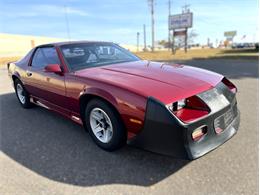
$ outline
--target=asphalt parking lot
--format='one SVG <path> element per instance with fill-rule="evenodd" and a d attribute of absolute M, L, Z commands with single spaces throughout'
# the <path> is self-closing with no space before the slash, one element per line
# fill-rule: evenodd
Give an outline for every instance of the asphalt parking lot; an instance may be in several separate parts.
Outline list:
<path fill-rule="evenodd" d="M 27 110 L 21 108 L 16 98 L 5 68 L 0 68 L 0 125 L 1 130 L 0 143 L 0 195 L 64 194 L 72 195 L 77 194 L 202 194 L 236 194 L 258 194 L 258 60 L 249 59 L 245 60 L 231 59 L 212 59 L 210 60 L 202 60 L 186 61 L 187 64 L 215 71 L 223 74 L 230 78 L 237 86 L 239 91 L 237 95 L 238 105 L 241 112 L 241 124 L 238 133 L 230 140 L 214 151 L 194 161 L 185 161 L 148 152 L 127 146 L 117 152 L 109 153 L 98 148 L 91 140 L 88 134 L 79 126 L 56 114 L 39 107 Z"/>

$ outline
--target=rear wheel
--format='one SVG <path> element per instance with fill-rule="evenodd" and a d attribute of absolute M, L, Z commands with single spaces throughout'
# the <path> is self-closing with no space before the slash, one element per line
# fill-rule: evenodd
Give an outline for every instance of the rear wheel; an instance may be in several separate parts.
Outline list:
<path fill-rule="evenodd" d="M 32 103 L 30 101 L 30 97 L 28 93 L 25 89 L 23 84 L 22 83 L 19 79 L 16 79 L 14 82 L 15 89 L 16 95 L 19 101 L 22 106 L 22 107 L 26 108 L 30 108 L 32 107 Z"/>
<path fill-rule="evenodd" d="M 127 138 L 125 129 L 122 123 L 118 114 L 114 109 L 114 108 L 105 102 L 101 100 L 97 99 L 92 99 L 87 105 L 85 111 L 85 120 L 86 126 L 92 138 L 97 145 L 103 149 L 110 151 L 112 151 L 121 148 L 126 142 L 126 138 Z"/>

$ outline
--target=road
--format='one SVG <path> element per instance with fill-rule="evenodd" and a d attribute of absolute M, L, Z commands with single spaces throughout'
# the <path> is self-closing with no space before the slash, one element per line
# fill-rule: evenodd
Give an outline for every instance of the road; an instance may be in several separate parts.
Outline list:
<path fill-rule="evenodd" d="M 27 110 L 21 108 L 16 98 L 10 82 L 6 75 L 6 70 L 0 68 L 0 97 L 1 104 L 0 126 L 1 130 L 0 149 L 0 195 L 30 195 L 46 194 L 51 195 L 62 194 L 150 194 L 197 194 L 201 195 L 216 194 L 235 194 L 258 194 L 258 60 L 215 59 L 213 60 L 200 60 L 188 61 L 184 63 L 216 71 L 230 77 L 233 82 L 238 86 L 239 91 L 237 95 L 238 103 L 241 113 L 241 125 L 237 134 L 230 140 L 212 152 L 194 161 L 186 161 L 156 154 L 127 146 L 117 152 L 109 153 L 98 148 L 91 140 L 88 134 L 78 125 L 56 114 L 39 107 Z"/>

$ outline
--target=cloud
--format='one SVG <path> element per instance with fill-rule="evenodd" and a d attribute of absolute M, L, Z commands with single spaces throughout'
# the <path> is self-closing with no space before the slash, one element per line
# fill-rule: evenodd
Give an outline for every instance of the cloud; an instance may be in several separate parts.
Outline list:
<path fill-rule="evenodd" d="M 54 16 L 62 15 L 66 13 L 70 15 L 86 16 L 90 15 L 88 13 L 80 9 L 75 8 L 67 6 L 61 6 L 53 5 L 43 4 L 41 5 L 36 5 L 32 6 L 32 8 L 33 10 L 38 12 L 39 14 L 43 14 L 47 15 Z"/>
<path fill-rule="evenodd" d="M 87 12 L 77 9 L 69 7 L 65 7 L 65 11 L 66 10 L 68 14 L 72 14 L 82 16 L 89 16 L 89 14 Z"/>
<path fill-rule="evenodd" d="M 89 15 L 86 11 L 68 6 L 62 6 L 45 4 L 41 4 L 39 5 L 31 5 L 22 10 L 24 11 L 17 10 L 13 12 L 5 11 L 1 11 L 0 16 L 7 17 L 23 17 L 28 18 L 40 16 L 48 16 L 57 17 L 61 16 L 64 17 L 64 14 L 67 13 L 69 17 L 70 15 L 79 16 L 89 16 Z"/>
<path fill-rule="evenodd" d="M 12 13 L 14 12 L 9 12 L 1 11 L 0 16 L 5 17 L 20 17 L 18 18 L 23 17 L 33 17 L 38 16 L 38 13 L 36 12 L 23 12 L 25 11 L 18 12 Z"/>

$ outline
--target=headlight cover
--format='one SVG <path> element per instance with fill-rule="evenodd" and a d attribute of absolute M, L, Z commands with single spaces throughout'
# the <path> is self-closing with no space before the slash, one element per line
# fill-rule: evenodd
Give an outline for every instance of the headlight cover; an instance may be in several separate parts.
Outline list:
<path fill-rule="evenodd" d="M 170 110 L 173 112 L 181 109 L 185 107 L 186 105 L 186 99 L 182 99 L 178 101 L 168 105 L 167 106 L 169 109 Z"/>
<path fill-rule="evenodd" d="M 193 96 L 188 98 L 179 100 L 179 101 L 167 105 L 168 109 L 178 118 L 182 121 L 186 123 L 189 123 L 194 121 L 205 116 L 206 115 L 210 112 L 210 108 L 198 97 L 197 96 Z"/>

